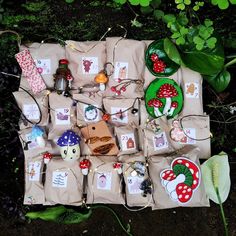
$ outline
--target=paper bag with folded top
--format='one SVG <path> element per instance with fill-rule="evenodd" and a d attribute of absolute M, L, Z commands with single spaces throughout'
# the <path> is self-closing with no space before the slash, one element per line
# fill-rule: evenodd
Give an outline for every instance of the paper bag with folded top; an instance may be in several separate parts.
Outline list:
<path fill-rule="evenodd" d="M 104 121 L 100 121 L 100 122 L 93 124 L 87 126 L 81 129 L 81 132 L 87 143 L 93 155 L 117 155 L 119 151 L 115 141 L 107 125 Z"/>

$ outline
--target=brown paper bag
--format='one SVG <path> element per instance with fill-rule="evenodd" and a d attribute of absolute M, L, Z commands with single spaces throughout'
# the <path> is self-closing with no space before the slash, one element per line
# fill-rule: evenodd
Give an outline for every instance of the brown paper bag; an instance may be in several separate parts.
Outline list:
<path fill-rule="evenodd" d="M 119 162 L 120 160 L 123 164 L 123 174 L 126 187 L 126 201 L 127 205 L 131 207 L 134 206 L 141 206 L 145 207 L 153 205 L 152 204 L 152 195 L 148 194 L 144 196 L 143 192 L 140 188 L 141 183 L 145 180 L 149 178 L 147 169 L 146 165 L 146 161 L 144 155 L 141 153 L 135 153 L 137 154 L 129 155 L 124 155 L 119 157 Z M 134 176 L 132 173 L 134 170 L 134 163 L 140 163 L 143 168 L 144 172 L 142 175 L 138 175 L 138 174 Z"/>
<path fill-rule="evenodd" d="M 42 155 L 39 155 L 32 158 L 29 158 L 25 157 L 25 186 L 24 203 L 25 205 L 40 204 L 44 204 L 45 200 L 44 189 L 42 181 L 43 169 L 44 164 Z"/>
<path fill-rule="evenodd" d="M 107 38 L 106 40 L 107 58 L 107 62 L 111 62 L 114 66 L 114 72 L 109 78 L 108 85 L 106 91 L 106 96 L 114 96 L 115 92 L 111 91 L 111 87 L 119 85 L 119 89 L 124 86 L 126 91 L 121 91 L 120 97 L 127 98 L 134 98 L 143 96 L 143 72 L 145 63 L 144 58 L 145 44 L 141 41 L 134 40 L 128 39 L 122 39 L 118 37 L 113 37 L 111 38 Z M 127 82 L 125 79 L 131 79 L 132 81 L 136 80 L 140 80 L 139 84 L 135 83 L 130 83 L 127 87 L 122 83 Z M 122 79 L 120 83 L 118 79 Z"/>
<path fill-rule="evenodd" d="M 65 161 L 59 157 L 53 157 L 47 165 L 45 185 L 44 187 L 45 191 L 45 198 L 46 200 L 45 205 L 63 204 L 66 205 L 73 205 L 77 206 L 82 205 L 82 190 L 83 176 L 79 167 L 79 160 L 72 162 Z"/>
<path fill-rule="evenodd" d="M 77 105 L 77 125 L 80 126 L 85 126 L 92 123 L 95 123 L 101 120 L 102 116 L 102 111 L 96 108 L 102 108 L 102 96 L 101 92 L 97 92 L 99 93 L 87 93 L 77 94 L 73 94 L 73 99 L 78 100 Z"/>
<path fill-rule="evenodd" d="M 205 192 L 204 186 L 201 177 L 200 165 L 199 161 L 200 149 L 189 146 L 183 149 L 177 154 L 162 156 L 154 156 L 149 159 L 149 171 L 153 184 L 153 191 L 154 204 L 152 208 L 153 210 L 158 209 L 172 208 L 181 206 L 184 207 L 196 207 L 209 206 L 209 200 Z M 181 167 L 174 166 L 174 164 L 182 164 Z M 172 163 L 173 159 L 175 162 Z M 192 167 L 193 165 L 194 162 L 194 168 Z M 175 158 L 182 158 L 178 159 Z"/>
<path fill-rule="evenodd" d="M 132 114 L 132 109 L 127 109 L 130 108 L 134 104 L 133 108 L 140 110 L 139 109 L 139 101 L 134 99 L 116 99 L 109 97 L 103 99 L 103 104 L 106 112 L 112 115 L 108 122 L 113 125 L 118 126 L 124 126 L 128 125 L 133 126 L 139 126 L 139 112 Z"/>
<path fill-rule="evenodd" d="M 35 102 L 32 97 L 25 92 L 23 91 L 18 91 L 13 93 L 14 96 L 19 107 L 26 118 L 34 123 L 38 122 L 40 118 L 40 113 L 41 110 L 42 117 L 41 122 L 37 125 L 41 126 L 45 126 L 48 125 L 49 118 L 48 107 L 48 96 L 47 96 L 45 91 L 44 91 L 39 94 L 32 96 L 36 99 L 37 103 L 37 105 Z M 28 121 L 25 125 L 24 122 L 20 122 L 20 129 L 23 129 L 34 126 L 30 123 Z M 39 107 L 40 108 L 40 112 L 39 109 Z"/>
<path fill-rule="evenodd" d="M 115 134 L 119 143 L 120 150 L 119 155 L 122 155 L 135 153 L 139 151 L 139 147 L 137 129 L 135 128 L 130 126 L 126 126 L 124 127 L 115 127 L 114 132 L 115 130 Z"/>
<path fill-rule="evenodd" d="M 31 133 L 32 129 L 33 128 L 26 128 L 28 129 L 21 130 L 18 132 L 22 146 L 24 152 L 25 158 L 32 158 L 37 156 L 45 152 L 51 152 L 52 148 L 50 143 L 47 140 L 47 135 L 45 131 L 43 137 L 45 141 L 46 139 L 46 143 L 45 147 L 40 147 L 37 142 L 36 139 L 32 139 Z M 41 128 L 43 128 L 42 126 Z"/>
<path fill-rule="evenodd" d="M 119 151 L 115 141 L 107 125 L 104 121 L 100 121 L 100 122 L 93 124 L 87 126 L 81 129 L 81 132 L 87 143 L 93 155 L 117 155 Z"/>
<path fill-rule="evenodd" d="M 76 123 L 76 108 L 77 107 L 73 106 L 73 102 L 71 98 L 63 96 L 53 92 L 54 93 L 50 93 L 49 98 L 49 102 L 51 119 L 51 123 L 49 127 L 49 130 L 48 139 L 53 139 L 60 136 L 67 130 L 72 128 Z"/>
<path fill-rule="evenodd" d="M 92 156 L 88 158 L 91 163 L 90 171 L 88 175 L 87 199 L 88 204 L 98 203 L 117 204 L 124 204 L 124 197 L 120 190 L 122 190 L 121 185 L 121 177 L 118 173 L 116 169 L 114 169 L 113 164 L 117 162 L 117 157 L 107 156 L 103 156 L 95 157 L 97 156 Z"/>
<path fill-rule="evenodd" d="M 171 143 L 174 147 L 176 150 L 182 148 L 187 145 L 192 145 L 198 147 L 200 150 L 200 158 L 202 159 L 206 159 L 210 157 L 211 156 L 211 152 L 210 127 L 210 121 L 209 116 L 191 116 L 187 117 L 182 117 L 182 123 L 184 130 L 181 128 L 180 123 L 181 117 L 177 117 L 179 118 L 175 120 L 173 119 L 168 121 L 169 133 L 169 137 L 171 141 Z"/>
<path fill-rule="evenodd" d="M 106 47 L 104 41 L 84 42 L 78 42 L 70 40 L 66 40 L 66 58 L 70 61 L 69 67 L 74 78 L 72 86 L 73 88 L 77 88 L 89 84 L 95 84 L 94 77 L 103 69 L 106 62 Z M 73 49 L 74 46 L 77 49 Z"/>
<path fill-rule="evenodd" d="M 21 45 L 21 50 L 27 49 L 31 52 L 30 53 L 34 60 L 39 72 L 41 75 L 45 83 L 48 88 L 53 88 L 54 86 L 54 80 L 53 75 L 58 67 L 59 60 L 65 58 L 65 51 L 64 47 L 59 44 L 41 43 L 34 43 L 29 46 L 30 47 L 22 46 Z M 23 76 L 21 80 L 20 86 L 30 91 L 30 87 L 27 81 Z"/>

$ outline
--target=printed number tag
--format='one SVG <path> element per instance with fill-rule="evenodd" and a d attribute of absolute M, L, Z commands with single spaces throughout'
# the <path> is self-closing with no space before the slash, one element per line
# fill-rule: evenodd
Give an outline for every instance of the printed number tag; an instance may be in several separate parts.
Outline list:
<path fill-rule="evenodd" d="M 61 188 L 66 188 L 67 186 L 67 181 L 68 173 L 66 172 L 61 172 L 55 171 L 53 172 L 52 181 L 52 187 Z"/>
<path fill-rule="evenodd" d="M 191 83 L 186 83 L 185 86 L 185 93 L 187 98 L 199 98 L 199 83 L 193 82 L 189 82 Z"/>
<path fill-rule="evenodd" d="M 70 108 L 57 108 L 59 109 L 55 109 L 55 119 L 56 125 L 70 125 Z"/>
<path fill-rule="evenodd" d="M 112 174 L 111 172 L 105 172 L 103 173 L 97 173 L 97 189 L 106 190 L 111 190 Z"/>
<path fill-rule="evenodd" d="M 82 73 L 85 74 L 97 74 L 99 72 L 98 67 L 98 58 L 96 57 L 82 57 L 82 61 L 81 64 L 82 62 L 81 68 L 82 66 Z"/>
<path fill-rule="evenodd" d="M 130 176 L 126 178 L 128 179 L 127 180 L 128 190 L 130 194 L 141 194 L 143 192 L 140 188 L 141 183 L 145 180 L 144 179 L 143 177 L 134 176 Z"/>
<path fill-rule="evenodd" d="M 38 59 L 33 61 L 35 62 L 38 72 L 42 75 L 46 75 L 51 74 L 51 60 L 49 59 Z"/>
<path fill-rule="evenodd" d="M 30 162 L 28 166 L 29 181 L 39 181 L 40 179 L 40 178 L 41 162 L 37 161 L 34 162 Z"/>
<path fill-rule="evenodd" d="M 124 151 L 131 149 L 135 149 L 136 147 L 134 135 L 134 133 L 131 133 L 127 134 L 121 135 L 121 149 Z"/>
<path fill-rule="evenodd" d="M 38 120 L 40 118 L 40 114 L 38 106 L 35 104 L 24 104 L 23 107 L 23 113 L 26 117 L 27 119 L 32 120 Z"/>
<path fill-rule="evenodd" d="M 157 151 L 168 147 L 168 143 L 165 132 L 163 132 L 159 134 L 153 136 L 153 140 L 154 150 Z"/>
<path fill-rule="evenodd" d="M 196 132 L 195 128 L 184 128 L 184 132 L 183 133 L 184 137 L 178 142 L 181 144 L 196 144 Z"/>

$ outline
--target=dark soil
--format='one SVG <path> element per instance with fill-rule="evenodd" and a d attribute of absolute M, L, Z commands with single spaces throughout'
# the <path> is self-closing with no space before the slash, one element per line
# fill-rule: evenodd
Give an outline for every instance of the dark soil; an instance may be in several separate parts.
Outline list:
<path fill-rule="evenodd" d="M 125 235 L 111 214 L 103 209 L 94 210 L 91 218 L 87 221 L 77 225 L 61 225 L 54 223 L 37 220 L 29 222 L 24 218 L 25 212 L 45 209 L 39 205 L 30 207 L 22 205 L 24 190 L 24 158 L 22 149 L 16 132 L 18 119 L 20 115 L 16 108 L 11 92 L 17 90 L 20 81 L 14 77 L 0 75 L 0 150 L 1 161 L 0 173 L 0 236 L 15 235 L 47 235 L 55 236 L 70 235 L 86 235 L 90 236 L 101 235 Z M 98 40 L 107 28 L 118 23 L 126 27 L 128 31 L 128 37 L 138 39 L 155 39 L 166 36 L 168 32 L 163 24 L 149 17 L 140 16 L 139 20 L 144 24 L 142 28 L 130 27 L 130 21 L 135 17 L 129 7 L 124 7 L 120 10 L 105 6 L 108 1 L 99 1 L 105 4 L 97 7 L 91 5 L 94 1 L 78 1 L 73 5 L 66 4 L 62 1 L 47 1 L 50 8 L 38 14 L 40 23 L 23 21 L 16 26 L 7 26 L 17 31 L 24 36 L 23 41 L 40 41 L 48 37 L 53 36 L 64 39 L 89 40 Z M 155 211 L 148 209 L 138 212 L 127 211 L 123 206 L 111 206 L 118 214 L 124 224 L 130 223 L 133 235 L 177 235 L 223 235 L 223 226 L 218 205 L 211 203 L 211 208 L 183 208 Z M 216 154 L 223 150 L 229 154 L 231 172 L 232 188 L 228 199 L 224 204 L 225 214 L 227 218 L 230 235 L 236 235 L 236 156 L 233 150 L 236 146 L 236 123 L 227 124 L 211 122 L 211 130 L 213 134 L 212 145 L 212 154 Z M 213 103 L 217 105 L 228 104 L 236 101 L 236 69 L 231 68 L 232 80 L 227 90 L 220 94 L 216 94 L 208 84 L 204 83 L 204 110 L 211 115 L 211 120 L 222 121 L 232 116 L 226 108 L 209 109 L 208 105 Z M 236 6 L 222 13 L 217 9 L 209 8 L 205 13 L 212 19 L 216 20 L 216 26 L 221 35 L 225 37 L 235 30 L 236 14 Z M 0 39 L 1 51 L 1 57 L 0 70 L 14 74 L 21 74 L 13 55 L 17 49 L 14 39 L 5 36 Z M 26 1 L 3 1 L 8 12 L 14 15 L 21 14 L 30 14 L 19 6 Z M 122 31 L 118 28 L 111 32 L 110 36 L 122 35 Z M 71 22 L 81 22 L 81 27 L 75 26 Z M 227 50 L 235 53 L 234 49 Z M 6 25 L 1 27 L 6 29 Z"/>

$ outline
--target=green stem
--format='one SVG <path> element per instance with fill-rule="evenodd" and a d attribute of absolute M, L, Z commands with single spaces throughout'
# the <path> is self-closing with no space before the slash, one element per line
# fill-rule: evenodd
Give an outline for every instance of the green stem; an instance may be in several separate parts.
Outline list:
<path fill-rule="evenodd" d="M 109 210 L 113 215 L 116 219 L 120 226 L 127 235 L 132 236 L 133 236 L 129 231 L 129 229 L 126 229 L 124 225 L 122 223 L 120 219 L 114 210 L 107 206 L 103 205 L 94 205 L 89 208 L 93 209 L 102 208 Z"/>
<path fill-rule="evenodd" d="M 225 65 L 224 67 L 226 68 L 236 63 L 236 58 L 235 58 L 226 64 Z"/>
<path fill-rule="evenodd" d="M 225 234 L 225 236 L 228 236 L 228 229 L 226 220 L 223 207 L 219 192 L 218 188 L 216 187 L 215 189 L 218 200 L 219 201 L 220 209 L 221 214 L 224 226 Z"/>

